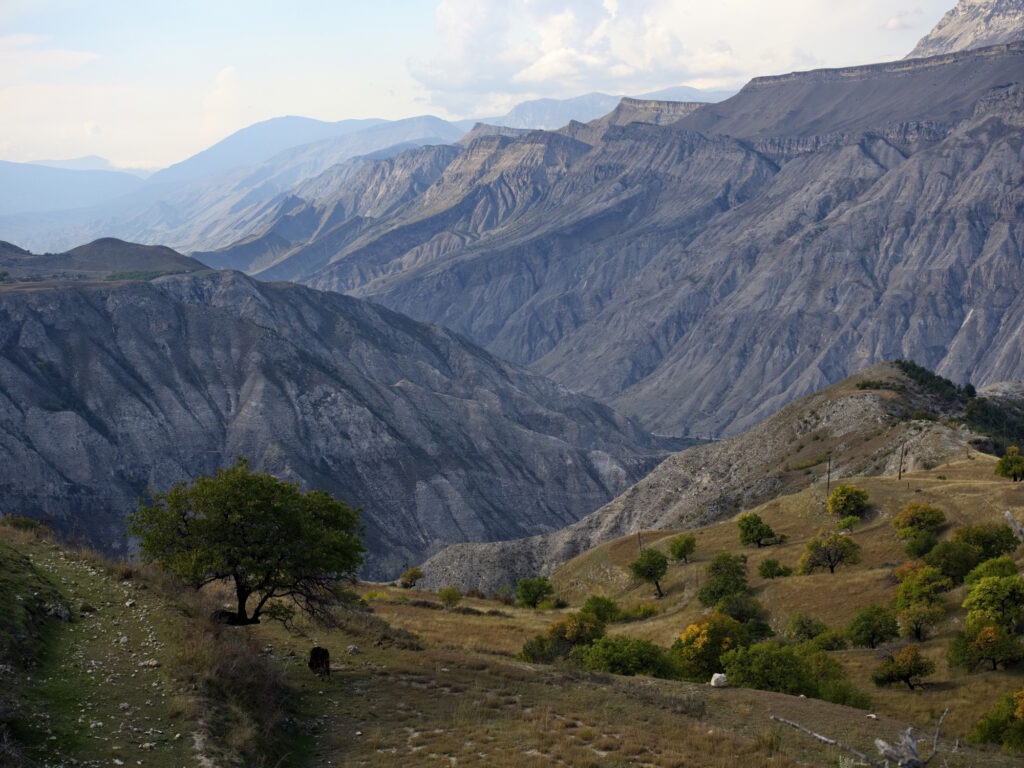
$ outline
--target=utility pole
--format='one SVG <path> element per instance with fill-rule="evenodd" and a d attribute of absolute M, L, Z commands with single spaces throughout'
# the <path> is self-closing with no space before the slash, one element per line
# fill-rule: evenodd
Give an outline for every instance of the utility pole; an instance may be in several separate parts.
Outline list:
<path fill-rule="evenodd" d="M 642 541 L 641 532 L 639 529 L 637 533 L 638 541 L 638 547 L 640 552 L 642 553 L 643 549 Z"/>
<path fill-rule="evenodd" d="M 831 468 L 832 458 L 831 453 L 829 453 L 828 456 L 827 480 L 826 499 L 830 494 Z"/>
<path fill-rule="evenodd" d="M 898 480 L 902 480 L 902 472 L 904 460 L 905 448 L 905 442 L 901 446 L 901 450 L 898 469 Z"/>

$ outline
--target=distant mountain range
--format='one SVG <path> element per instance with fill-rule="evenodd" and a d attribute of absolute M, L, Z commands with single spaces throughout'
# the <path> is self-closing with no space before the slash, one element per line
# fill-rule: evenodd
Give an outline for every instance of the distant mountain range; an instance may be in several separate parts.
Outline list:
<path fill-rule="evenodd" d="M 611 409 L 495 357 L 445 329 L 422 324 L 360 300 L 292 285 L 259 283 L 236 272 L 214 272 L 173 251 L 104 240 L 58 256 L 35 257 L 9 244 L 0 245 L 0 269 L 40 259 L 34 280 L 0 280 L 0 486 L 5 512 L 47 519 L 62 533 L 83 537 L 106 549 L 122 547 L 123 519 L 149 487 L 158 490 L 247 456 L 256 469 L 326 490 L 362 508 L 369 556 L 364 576 L 387 579 L 452 541 L 503 539 L 561 527 L 602 505 L 645 474 L 674 444 L 655 439 Z M 190 272 L 151 280 L 123 277 L 184 269 Z M 80 272 L 39 281 L 55 268 Z"/>
<path fill-rule="evenodd" d="M 479 120 L 451 122 L 427 115 L 399 120 L 361 119 L 330 122 L 289 115 L 264 121 L 242 129 L 186 160 L 151 174 L 115 170 L 104 158 L 92 157 L 35 163 L 0 163 L 0 237 L 39 251 L 60 251 L 97 237 L 114 236 L 145 243 L 164 244 L 186 251 L 222 247 L 250 233 L 249 222 L 268 201 L 335 164 L 356 156 L 396 152 L 414 146 L 455 142 Z M 609 112 L 620 98 L 594 92 L 574 99 L 525 101 L 504 116 L 486 119 L 497 125 L 532 128 L 559 127 L 573 120 L 589 120 Z M 665 91 L 711 101 L 726 93 L 682 87 Z M 146 184 L 139 184 L 137 177 L 146 177 Z"/>
<path fill-rule="evenodd" d="M 253 234 L 228 249 L 197 254 L 206 263 L 367 297 L 426 321 L 445 324 L 499 354 L 612 403 L 658 433 L 734 434 L 799 397 L 878 360 L 910 356 L 959 381 L 987 382 L 1024 377 L 1024 363 L 1019 355 L 1024 280 L 1019 269 L 1024 239 L 1024 161 L 1014 148 L 1022 135 L 1024 43 L 918 60 L 756 79 L 729 101 L 707 106 L 628 100 L 609 117 L 553 132 L 475 132 L 456 147 L 427 147 L 379 160 L 339 166 L 289 193 Z"/>

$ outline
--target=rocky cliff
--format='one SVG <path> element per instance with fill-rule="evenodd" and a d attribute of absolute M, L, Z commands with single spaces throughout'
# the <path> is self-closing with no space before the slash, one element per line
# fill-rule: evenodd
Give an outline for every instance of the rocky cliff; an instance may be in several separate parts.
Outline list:
<path fill-rule="evenodd" d="M 736 434 L 790 401 L 877 361 L 908 356 L 958 381 L 986 382 L 1024 377 L 1024 359 L 1017 354 L 1024 317 L 1021 270 L 1024 217 L 1023 97 L 1024 42 L 924 59 L 756 79 L 729 101 L 695 108 L 677 107 L 668 120 L 659 102 L 625 102 L 613 115 L 592 124 L 509 136 L 480 133 L 457 148 L 426 148 L 362 167 L 313 193 L 288 199 L 288 210 L 243 244 L 198 258 L 222 266 L 260 264 L 260 275 L 368 297 L 418 318 L 447 325 L 496 353 L 612 403 L 659 433 Z M 279 222 L 304 223 L 283 235 Z"/>
<path fill-rule="evenodd" d="M 293 285 L 258 283 L 236 272 L 204 271 L 144 281 L 0 283 L 0 486 L 5 512 L 46 518 L 60 530 L 108 548 L 122 547 L 123 518 L 147 489 L 161 489 L 247 456 L 255 468 L 326 490 L 363 509 L 369 555 L 365 576 L 388 577 L 451 542 L 515 537 L 569 525 L 639 479 L 664 455 L 656 440 L 606 407 L 496 358 L 445 329 L 421 324 L 367 302 Z"/>
<path fill-rule="evenodd" d="M 920 41 L 907 58 L 922 58 L 947 53 L 1024 40 L 1024 0 L 959 0 L 956 6 L 943 16 L 934 29 Z"/>

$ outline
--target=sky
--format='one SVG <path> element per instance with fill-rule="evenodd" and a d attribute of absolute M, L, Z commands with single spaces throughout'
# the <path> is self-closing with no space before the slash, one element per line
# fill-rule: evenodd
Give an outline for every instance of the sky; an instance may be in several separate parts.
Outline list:
<path fill-rule="evenodd" d="M 276 116 L 299 115 L 330 121 L 371 117 L 393 119 L 429 113 L 448 119 L 501 115 L 522 101 L 543 97 L 566 98 L 594 91 L 630 95 L 681 85 L 708 88 L 737 88 L 752 77 L 816 68 L 854 65 L 902 58 L 953 4 L 955 0 L 701 0 L 288 0 L 0 0 L 0 159 L 23 162 L 98 155 L 121 167 L 159 168 L 184 159 L 247 125 Z"/>

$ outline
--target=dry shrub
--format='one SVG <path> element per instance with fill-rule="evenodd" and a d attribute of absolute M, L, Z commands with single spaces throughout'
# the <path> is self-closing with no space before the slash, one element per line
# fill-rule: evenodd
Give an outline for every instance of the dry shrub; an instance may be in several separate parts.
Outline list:
<path fill-rule="evenodd" d="M 291 719 L 288 715 L 291 694 L 282 675 L 260 651 L 259 647 L 244 628 L 225 627 L 207 623 L 203 632 L 181 644 L 174 672 L 196 692 L 195 702 L 205 731 L 207 750 L 220 752 L 217 756 L 227 763 L 239 762 L 247 766 L 276 765 L 287 749 Z"/>

